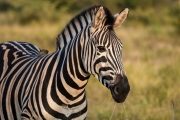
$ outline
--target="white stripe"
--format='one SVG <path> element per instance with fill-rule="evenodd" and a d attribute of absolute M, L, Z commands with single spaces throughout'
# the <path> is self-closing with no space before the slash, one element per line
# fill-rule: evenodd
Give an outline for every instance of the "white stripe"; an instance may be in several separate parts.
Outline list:
<path fill-rule="evenodd" d="M 7 56 L 8 56 L 8 51 L 9 53 L 10 49 L 6 49 L 8 50 L 5 50 L 4 57 L 3 56 L 4 63 L 3 68 L 3 72 L 0 79 L 1 81 L 2 79 L 4 76 L 4 75 L 6 72 L 8 68 L 8 60 L 9 60 Z"/>

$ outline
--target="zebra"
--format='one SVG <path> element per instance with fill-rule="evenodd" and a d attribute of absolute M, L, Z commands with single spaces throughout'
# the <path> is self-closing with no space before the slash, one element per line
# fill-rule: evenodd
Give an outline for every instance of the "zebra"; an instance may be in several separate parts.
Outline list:
<path fill-rule="evenodd" d="M 101 83 L 109 89 L 114 100 L 118 103 L 124 102 L 130 90 L 130 86 L 122 62 L 122 43 L 114 31 L 114 28 L 119 27 L 126 19 L 128 12 L 128 8 L 126 8 L 119 13 L 113 16 L 106 6 L 96 5 L 83 11 L 72 19 L 65 27 L 60 34 L 59 33 L 56 40 L 57 46 L 56 51 L 48 54 L 45 51 L 41 56 L 39 47 L 32 44 L 24 42 L 18 42 L 14 41 L 2 43 L 0 45 L 0 92 L 1 90 L 0 99 L 0 120 L 27 119 L 33 119 L 42 120 L 47 119 L 51 120 L 55 119 L 70 120 L 81 120 L 86 119 L 87 113 L 87 103 L 85 87 L 87 85 L 89 77 L 92 75 L 96 77 Z"/>

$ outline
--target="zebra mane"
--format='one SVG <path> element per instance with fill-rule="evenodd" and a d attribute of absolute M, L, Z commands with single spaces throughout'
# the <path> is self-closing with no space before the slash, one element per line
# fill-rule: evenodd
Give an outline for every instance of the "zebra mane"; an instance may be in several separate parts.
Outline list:
<path fill-rule="evenodd" d="M 104 8 L 104 9 L 106 16 L 107 19 L 106 24 L 111 25 L 113 25 L 114 21 L 114 17 L 113 16 L 107 7 L 106 7 L 102 5 L 97 5 L 90 7 L 84 10 L 80 13 L 75 16 L 75 17 L 71 19 L 69 23 L 67 25 L 72 22 L 76 19 L 82 17 L 80 16 L 84 16 L 88 13 L 91 13 L 93 11 L 95 15 L 97 11 L 101 6 Z M 91 19 L 92 21 L 92 18 Z"/>
<path fill-rule="evenodd" d="M 70 28 L 71 28 L 72 24 L 76 24 L 77 20 L 80 22 L 78 23 L 80 27 L 79 29 L 73 26 L 75 29 L 73 30 L 77 33 L 75 35 L 79 33 L 83 28 L 87 27 L 88 24 L 92 23 L 93 17 L 94 19 L 94 16 L 100 7 L 102 6 L 105 12 L 106 16 L 106 21 L 105 25 L 108 25 L 113 26 L 114 22 L 114 18 L 110 11 L 104 6 L 100 5 L 96 5 L 84 10 L 79 14 L 75 16 L 75 17 L 70 20 L 70 21 L 57 37 L 56 39 L 57 49 L 59 49 L 65 45 L 71 40 L 72 40 L 72 38 L 76 36 L 72 35 Z M 90 18 L 85 18 L 88 16 Z M 83 16 L 83 20 L 82 18 Z M 112 28 L 111 26 L 110 28 Z"/>

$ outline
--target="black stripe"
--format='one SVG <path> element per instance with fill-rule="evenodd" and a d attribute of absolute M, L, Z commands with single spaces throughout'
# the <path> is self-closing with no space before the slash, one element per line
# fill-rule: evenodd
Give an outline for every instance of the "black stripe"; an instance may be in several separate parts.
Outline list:
<path fill-rule="evenodd" d="M 66 39 L 64 32 L 63 31 L 62 36 L 64 43 L 65 46 L 67 44 Z"/>
<path fill-rule="evenodd" d="M 55 79 L 57 78 L 56 74 L 53 79 L 54 79 L 52 84 L 51 91 L 50 90 L 51 97 L 55 103 L 56 103 L 61 106 L 65 104 L 65 103 L 62 102 L 60 98 L 59 100 L 59 96 L 57 94 L 56 88 L 57 84 L 57 80 L 61 80 L 59 79 Z"/>
<path fill-rule="evenodd" d="M 76 53 L 71 54 L 72 50 L 72 46 L 71 45 L 70 51 L 68 55 L 69 59 L 67 58 L 69 62 L 68 61 L 69 65 L 70 66 L 65 66 L 70 68 L 70 73 L 71 71 L 70 75 L 71 74 L 74 76 L 73 66 L 74 68 L 73 63 L 73 59 L 75 62 L 74 57 L 75 56 L 77 55 L 75 55 Z"/>
<path fill-rule="evenodd" d="M 83 93 L 84 95 L 84 97 L 78 102 L 71 105 L 68 105 L 69 108 L 75 107 L 83 103 L 86 99 L 86 97 L 85 90 L 83 91 L 77 96 L 76 97 L 74 100 L 81 96 Z"/>
<path fill-rule="evenodd" d="M 80 111 L 76 113 L 71 114 L 68 118 L 69 118 L 69 120 L 73 119 L 74 118 L 78 117 L 87 112 L 87 106 L 86 104 L 85 108 L 84 108 Z"/>
<path fill-rule="evenodd" d="M 2 47 L 0 47 L 0 76 L 2 76 L 4 63 L 4 58 L 3 60 L 4 56 L 5 50 L 2 49 Z M 1 43 L 0 46 L 2 45 Z M 0 83 L 2 82 L 1 80 Z"/>
<path fill-rule="evenodd" d="M 22 113 L 21 116 L 24 120 L 24 118 L 29 119 L 31 119 L 29 118 L 31 117 L 26 114 Z"/>
<path fill-rule="evenodd" d="M 81 21 L 80 17 L 77 17 L 77 19 L 80 25 L 82 31 L 83 28 L 83 25 Z"/>
<path fill-rule="evenodd" d="M 70 30 L 70 26 L 68 24 L 67 29 L 70 36 L 71 41 L 72 40 L 73 36 L 71 32 L 73 31 Z"/>
<path fill-rule="evenodd" d="M 86 23 L 86 25 L 88 25 L 88 21 L 85 15 L 84 18 L 84 19 Z"/>
<path fill-rule="evenodd" d="M 78 34 L 78 31 L 74 22 L 70 23 L 72 24 L 74 31 L 75 29 L 76 34 Z"/>

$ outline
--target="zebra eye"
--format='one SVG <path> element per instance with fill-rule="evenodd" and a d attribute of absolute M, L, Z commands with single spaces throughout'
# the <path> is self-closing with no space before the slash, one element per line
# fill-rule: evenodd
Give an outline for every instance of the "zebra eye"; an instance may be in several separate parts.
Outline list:
<path fill-rule="evenodd" d="M 105 52 L 106 50 L 107 49 L 103 46 L 97 46 L 97 47 L 100 53 L 101 52 Z"/>

